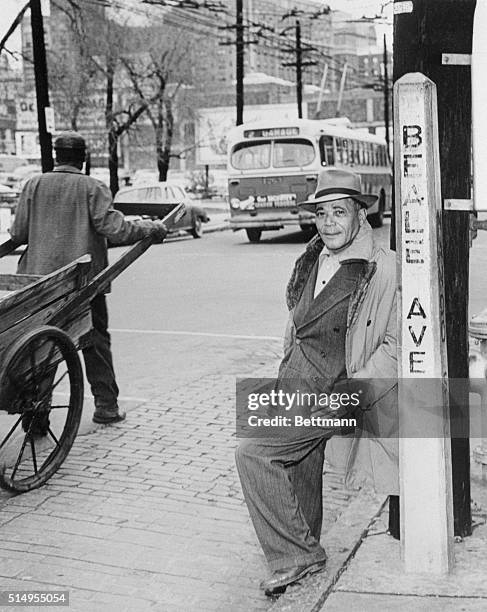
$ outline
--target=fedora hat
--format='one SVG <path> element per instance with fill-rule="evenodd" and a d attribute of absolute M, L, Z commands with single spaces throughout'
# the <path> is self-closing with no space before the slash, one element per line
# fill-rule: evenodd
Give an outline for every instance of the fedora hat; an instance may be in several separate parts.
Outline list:
<path fill-rule="evenodd" d="M 332 168 L 328 168 L 321 171 L 319 175 L 316 189 L 313 195 L 307 200 L 298 204 L 310 212 L 315 212 L 316 206 L 321 203 L 326 202 L 349 198 L 356 200 L 363 206 L 367 208 L 371 207 L 378 199 L 378 195 L 362 194 L 361 181 L 360 176 L 352 171 Z"/>

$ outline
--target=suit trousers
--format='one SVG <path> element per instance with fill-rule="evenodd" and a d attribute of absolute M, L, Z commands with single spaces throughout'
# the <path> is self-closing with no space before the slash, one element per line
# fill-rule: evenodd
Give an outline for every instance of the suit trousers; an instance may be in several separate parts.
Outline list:
<path fill-rule="evenodd" d="M 86 374 L 95 401 L 95 413 L 104 415 L 118 413 L 118 398 L 119 390 L 115 378 L 111 348 L 111 339 L 108 330 L 108 314 L 105 294 L 96 296 L 91 302 L 92 320 L 93 324 L 92 343 L 89 347 L 83 350 L 83 354 L 86 370 Z"/>
<path fill-rule="evenodd" d="M 266 438 L 242 439 L 236 451 L 236 463 L 244 495 L 256 533 L 270 567 L 273 571 L 301 565 L 306 565 L 326 559 L 326 554 L 320 543 L 322 520 L 322 480 L 325 445 L 332 432 L 325 428 L 309 427 L 291 435 Z"/>

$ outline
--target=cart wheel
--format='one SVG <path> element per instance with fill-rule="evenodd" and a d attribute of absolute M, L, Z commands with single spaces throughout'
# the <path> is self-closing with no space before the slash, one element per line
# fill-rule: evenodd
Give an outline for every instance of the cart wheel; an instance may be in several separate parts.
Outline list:
<path fill-rule="evenodd" d="M 0 487 L 16 492 L 25 492 L 41 486 L 57 471 L 69 453 L 77 433 L 81 417 L 83 398 L 83 376 L 80 361 L 75 346 L 68 335 L 55 327 L 44 326 L 21 337 L 7 350 L 0 379 L 0 431 L 5 433 L 0 434 L 0 463 L 3 467 L 0 476 Z"/>

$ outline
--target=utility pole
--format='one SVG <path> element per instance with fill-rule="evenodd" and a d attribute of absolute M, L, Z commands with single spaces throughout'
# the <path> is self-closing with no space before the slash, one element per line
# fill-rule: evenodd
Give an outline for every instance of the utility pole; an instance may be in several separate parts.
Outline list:
<path fill-rule="evenodd" d="M 318 98 L 317 105 L 315 113 L 315 118 L 319 118 L 319 116 L 323 99 L 326 83 L 328 71 L 328 63 L 325 63 L 321 82 L 320 86 L 320 90 Z"/>
<path fill-rule="evenodd" d="M 414 0 L 408 3 L 396 2 L 397 10 L 394 19 L 394 83 L 406 73 L 421 72 L 432 80 L 437 86 L 439 144 L 441 176 L 441 199 L 470 199 L 471 115 L 470 66 L 455 64 L 455 57 L 471 54 L 475 0 Z M 446 334 L 450 385 L 456 392 L 450 394 L 452 475 L 453 489 L 454 531 L 457 536 L 471 535 L 469 430 L 468 389 L 468 337 L 467 332 L 468 308 L 469 234 L 469 212 L 446 210 L 444 206 L 442 216 L 443 234 L 442 238 L 445 290 Z M 449 54 L 453 61 L 442 61 L 443 54 Z M 424 520 L 434 520 L 434 516 Z M 459 386 L 458 381 L 466 383 Z"/>
<path fill-rule="evenodd" d="M 303 119 L 303 69 L 307 66 L 317 65 L 317 61 L 303 61 L 303 51 L 312 51 L 316 48 L 308 46 L 303 50 L 302 42 L 301 25 L 298 19 L 295 26 L 295 43 L 294 48 L 289 48 L 285 49 L 286 52 L 295 53 L 296 60 L 293 62 L 288 62 L 281 64 L 286 67 L 291 66 L 296 67 L 296 91 L 297 97 L 298 117 Z M 286 32 L 291 28 L 286 28 L 281 34 Z"/>
<path fill-rule="evenodd" d="M 300 21 L 297 19 L 296 26 L 296 88 L 297 98 L 298 114 L 298 118 L 303 118 L 302 107 L 303 90 L 302 75 L 302 58 L 301 35 L 301 28 Z"/>
<path fill-rule="evenodd" d="M 244 101 L 244 74 L 245 46 L 254 44 L 258 44 L 259 32 L 255 40 L 245 40 L 245 30 L 257 26 L 259 30 L 266 29 L 273 31 L 273 29 L 261 24 L 250 23 L 244 24 L 243 5 L 243 0 L 236 0 L 236 21 L 230 25 L 218 26 L 219 30 L 235 30 L 235 40 L 229 41 L 219 42 L 220 46 L 235 45 L 236 49 L 236 125 L 240 125 L 243 123 Z"/>
<path fill-rule="evenodd" d="M 244 35 L 243 12 L 243 0 L 236 0 L 236 125 L 241 125 L 243 122 L 244 98 Z"/>
<path fill-rule="evenodd" d="M 41 163 L 43 172 L 47 172 L 53 170 L 52 145 L 51 133 L 47 131 L 46 118 L 46 109 L 50 106 L 49 102 L 48 79 L 46 55 L 42 12 L 41 7 L 41 0 L 30 0 L 33 53 L 37 105 L 39 137 L 41 153 Z"/>
<path fill-rule="evenodd" d="M 389 103 L 389 87 L 388 64 L 388 56 L 386 36 L 384 33 L 383 42 L 383 63 L 384 67 L 383 80 L 384 104 L 384 115 L 385 133 L 385 137 L 387 148 L 387 156 L 390 161 L 390 126 Z"/>
<path fill-rule="evenodd" d="M 348 63 L 346 62 L 345 62 L 343 69 L 340 85 L 337 103 L 337 106 L 336 115 L 339 116 L 339 114 L 343 97 L 345 85 L 347 71 L 348 67 Z"/>

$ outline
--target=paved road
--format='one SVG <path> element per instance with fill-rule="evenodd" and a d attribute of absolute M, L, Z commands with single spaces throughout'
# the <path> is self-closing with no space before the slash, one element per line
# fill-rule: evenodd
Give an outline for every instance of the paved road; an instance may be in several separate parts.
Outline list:
<path fill-rule="evenodd" d="M 261 244 L 249 244 L 244 234 L 226 232 L 207 235 L 201 241 L 182 237 L 152 248 L 114 283 L 110 304 L 116 364 L 125 408 L 130 411 L 127 422 L 112 428 L 94 427 L 90 422 L 91 405 L 87 401 L 82 432 L 62 470 L 43 489 L 7 500 L 1 495 L 0 588 L 70 588 L 73 612 L 107 610 L 182 612 L 191 609 L 218 611 L 263 610 L 270 606 L 255 588 L 265 569 L 244 505 L 234 471 L 233 398 L 235 375 L 273 375 L 280 354 L 281 338 L 286 318 L 283 292 L 293 261 L 304 248 L 302 235 L 291 231 L 265 234 Z M 472 252 L 472 304 L 480 306 L 487 285 L 481 272 L 487 264 L 487 237 L 480 236 Z M 325 480 L 325 521 L 330 524 L 347 504 L 352 494 L 343 490 L 338 474 L 328 474 Z M 0 271 L 14 271 L 16 258 L 0 259 Z M 386 244 L 388 227 L 375 233 Z"/>

